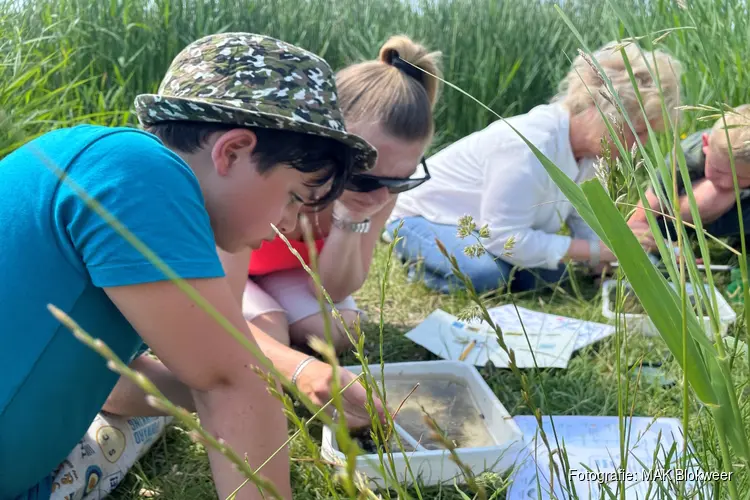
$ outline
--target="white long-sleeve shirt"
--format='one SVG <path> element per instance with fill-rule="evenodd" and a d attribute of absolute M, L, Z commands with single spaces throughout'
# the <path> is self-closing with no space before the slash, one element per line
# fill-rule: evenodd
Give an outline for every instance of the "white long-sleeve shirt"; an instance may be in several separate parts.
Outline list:
<path fill-rule="evenodd" d="M 390 220 L 413 216 L 421 216 L 434 223 L 456 225 L 462 215 L 471 215 L 479 227 L 488 223 L 491 238 L 483 243 L 487 251 L 515 265 L 528 268 L 556 269 L 573 239 L 569 236 L 557 234 L 564 220 L 576 238 L 597 239 L 595 234 L 581 218 L 522 139 L 500 119 L 483 129 L 463 138 L 429 158 L 426 162 L 432 178 L 414 190 L 400 194 Z M 574 157 L 569 136 L 569 111 L 557 104 L 537 106 L 528 113 L 507 119 L 513 126 L 574 181 L 580 182 L 593 176 L 593 159 L 584 160 L 579 164 Z M 516 239 L 509 256 L 504 247 L 510 237 Z"/>

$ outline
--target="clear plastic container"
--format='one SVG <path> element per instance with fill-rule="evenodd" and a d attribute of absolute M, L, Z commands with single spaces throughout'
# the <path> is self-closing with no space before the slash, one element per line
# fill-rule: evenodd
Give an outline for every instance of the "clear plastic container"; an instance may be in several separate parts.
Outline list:
<path fill-rule="evenodd" d="M 525 447 L 520 429 L 472 364 L 458 361 L 427 361 L 384 364 L 387 405 L 395 409 L 411 393 L 396 417 L 396 422 L 424 448 L 418 451 L 402 440 L 406 455 L 391 441 L 389 448 L 397 473 L 397 480 L 408 485 L 414 481 L 406 466 L 407 457 L 414 476 L 419 476 L 422 485 L 434 485 L 443 482 L 463 482 L 463 475 L 443 445 L 425 422 L 425 411 L 453 444 L 461 461 L 477 474 L 487 471 L 503 472 L 514 466 L 516 460 Z M 356 468 L 376 486 L 381 487 L 385 484 L 376 452 L 358 456 Z M 322 453 L 327 460 L 343 464 L 344 456 L 339 450 L 334 433 L 327 425 L 323 430 Z M 371 365 L 369 369 L 380 388 L 380 365 Z M 361 366 L 347 368 L 356 373 L 361 373 Z"/>
<path fill-rule="evenodd" d="M 647 314 L 626 313 L 621 312 L 619 316 L 628 330 L 640 333 L 649 336 L 659 336 L 659 332 Z M 716 294 L 719 316 L 719 329 L 721 336 L 726 336 L 729 326 L 736 321 L 736 313 L 717 289 Z M 610 294 L 617 288 L 617 280 L 606 280 L 602 286 L 602 314 L 613 324 L 617 317 Z M 713 337 L 713 333 L 710 316 L 703 316 L 704 329 L 709 337 Z M 693 294 L 694 289 L 691 283 L 686 283 L 686 290 L 689 296 Z M 630 289 L 628 282 L 623 282 L 624 291 Z M 710 288 L 708 284 L 703 284 L 710 298 Z M 673 288 L 677 289 L 674 284 L 670 283 Z"/>

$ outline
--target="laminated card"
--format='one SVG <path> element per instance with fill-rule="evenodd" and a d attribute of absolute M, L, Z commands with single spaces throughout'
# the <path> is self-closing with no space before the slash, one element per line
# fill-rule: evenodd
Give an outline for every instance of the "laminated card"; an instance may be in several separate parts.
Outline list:
<path fill-rule="evenodd" d="M 464 360 L 477 366 L 485 366 L 489 360 L 497 367 L 506 369 L 509 365 L 508 355 L 499 345 L 496 332 L 483 323 L 467 323 L 459 321 L 456 317 L 439 309 L 432 313 L 418 326 L 406 334 L 406 337 L 444 359 L 459 360 L 464 355 Z M 571 329 L 560 328 L 554 329 L 539 328 L 535 329 L 526 328 L 526 333 L 520 328 L 503 329 L 503 337 L 508 349 L 514 350 L 517 367 L 522 368 L 545 367 L 566 368 L 578 338 L 578 333 Z"/>

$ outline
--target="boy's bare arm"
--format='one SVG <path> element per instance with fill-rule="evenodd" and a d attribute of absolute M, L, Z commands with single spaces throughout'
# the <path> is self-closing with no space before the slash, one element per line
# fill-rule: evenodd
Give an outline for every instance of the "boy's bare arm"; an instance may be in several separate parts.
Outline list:
<path fill-rule="evenodd" d="M 147 355 L 141 355 L 132 362 L 129 367 L 145 376 L 174 404 L 195 413 L 195 406 L 191 390 L 168 370 L 160 361 Z M 164 416 L 164 412 L 149 405 L 145 399 L 146 395 L 139 386 L 132 382 L 129 378 L 121 376 L 102 409 L 113 414 L 127 417 L 144 416 Z"/>
<path fill-rule="evenodd" d="M 723 190 L 719 189 L 710 181 L 706 179 L 702 179 L 693 186 L 693 192 L 700 217 L 703 224 L 711 223 L 727 212 L 736 202 L 735 192 L 732 190 Z M 694 222 L 690 209 L 689 199 L 685 196 L 680 197 L 680 212 L 684 221 L 689 222 Z"/>
<path fill-rule="evenodd" d="M 224 439 L 241 457 L 246 456 L 251 467 L 256 468 L 283 445 L 287 437 L 287 423 L 279 402 L 268 393 L 264 382 L 253 370 L 253 366 L 263 366 L 211 317 L 170 281 L 139 285 L 108 288 L 104 290 L 154 352 L 177 379 L 191 388 L 197 411 L 203 425 L 212 435 Z M 252 342 L 245 320 L 225 278 L 187 280 L 213 307 Z M 223 456 L 210 449 L 209 456 L 219 498 L 226 498 L 245 480 Z M 284 450 L 263 468 L 262 474 L 274 483 L 284 498 L 291 498 L 288 451 Z M 262 498 L 256 488 L 250 486 L 242 489 L 236 499 L 253 500 Z"/>
<path fill-rule="evenodd" d="M 636 206 L 633 214 L 628 221 L 629 225 L 641 223 L 646 224 L 647 222 L 647 212 L 646 208 L 657 210 L 660 205 L 655 193 L 650 189 L 648 189 L 645 194 L 646 200 L 648 207 L 647 208 L 641 200 Z M 658 213 L 653 215 L 658 217 Z"/>
<path fill-rule="evenodd" d="M 734 191 L 718 189 L 713 183 L 706 179 L 702 179 L 695 182 L 692 187 L 696 203 L 703 224 L 712 222 L 725 213 L 734 205 L 736 200 Z M 639 202 L 633 214 L 627 222 L 632 226 L 647 222 L 645 206 Z M 693 222 L 688 196 L 683 194 L 679 199 L 680 213 L 683 220 L 687 222 Z M 651 209 L 657 212 L 653 213 L 657 218 L 661 216 L 660 203 L 654 192 L 649 189 L 646 193 L 646 199 Z"/>

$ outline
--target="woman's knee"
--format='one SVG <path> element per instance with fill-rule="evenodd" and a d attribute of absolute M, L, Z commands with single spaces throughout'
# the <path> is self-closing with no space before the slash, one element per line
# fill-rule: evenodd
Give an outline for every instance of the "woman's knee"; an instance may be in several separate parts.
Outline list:
<path fill-rule="evenodd" d="M 253 327 L 255 327 L 284 345 L 290 345 L 290 331 L 285 312 L 268 312 L 257 316 L 247 323 Z"/>
<path fill-rule="evenodd" d="M 344 310 L 340 312 L 343 322 L 330 315 L 331 335 L 336 352 L 339 353 L 354 347 L 347 333 L 347 329 L 355 343 L 358 339 L 358 335 L 354 328 L 354 324 L 359 316 L 359 312 L 352 310 Z M 326 341 L 325 322 L 322 313 L 318 313 L 298 321 L 290 326 L 289 330 L 292 342 L 299 345 L 308 345 L 311 337 L 316 337 Z"/>
<path fill-rule="evenodd" d="M 451 267 L 449 258 L 442 253 L 437 243 L 439 240 L 449 254 L 463 255 L 464 243 L 455 236 L 457 226 L 434 224 L 421 217 L 404 218 L 404 224 L 399 233 L 400 240 L 395 246 L 395 250 L 400 259 L 407 262 L 421 265 L 427 271 L 444 276 L 451 275 Z"/>

